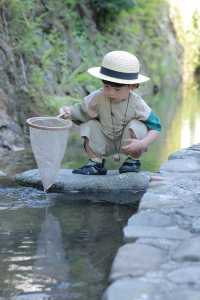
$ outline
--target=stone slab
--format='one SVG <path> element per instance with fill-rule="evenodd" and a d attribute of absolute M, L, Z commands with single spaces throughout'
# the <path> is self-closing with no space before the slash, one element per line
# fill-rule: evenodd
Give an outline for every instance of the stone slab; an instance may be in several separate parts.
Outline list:
<path fill-rule="evenodd" d="M 197 236 L 197 237 L 192 238 L 182 242 L 174 251 L 172 254 L 172 258 L 177 261 L 188 261 L 195 262 L 200 261 L 200 237 Z"/>
<path fill-rule="evenodd" d="M 167 162 L 163 163 L 160 169 L 161 173 L 162 171 L 169 172 L 174 172 L 179 173 L 177 172 L 185 173 L 200 172 L 200 160 L 196 158 L 185 158 L 181 159 L 176 159 L 168 160 Z"/>
<path fill-rule="evenodd" d="M 124 228 L 124 235 L 125 241 L 129 241 L 131 242 L 135 240 L 137 238 L 143 237 L 150 238 L 163 238 L 171 240 L 183 240 L 191 237 L 191 234 L 187 231 L 181 229 L 176 226 L 166 227 L 165 228 L 161 227 L 154 227 L 138 225 L 136 226 L 129 225 Z"/>
<path fill-rule="evenodd" d="M 185 284 L 189 286 L 195 286 L 195 285 L 199 287 L 200 286 L 199 281 L 200 283 L 200 265 L 195 262 L 194 265 L 184 266 L 183 266 L 178 269 L 168 273 L 167 278 L 171 281 L 177 284 Z"/>
<path fill-rule="evenodd" d="M 174 195 L 164 194 L 157 194 L 149 192 L 145 193 L 140 204 L 140 210 L 151 209 L 156 209 L 156 210 L 164 208 L 172 208 L 183 207 L 186 201 L 187 204 L 188 203 L 188 199 L 187 202 L 184 198 L 181 202 L 181 199 Z"/>
<path fill-rule="evenodd" d="M 173 290 L 168 293 L 163 300 L 199 300 L 200 297 L 199 290 L 194 290 L 191 288 L 192 289 L 180 288 L 182 289 Z"/>
<path fill-rule="evenodd" d="M 117 255 L 114 260 L 112 267 L 110 278 L 111 282 L 112 281 L 116 280 L 122 277 L 134 277 L 141 276 L 146 274 L 146 272 L 152 271 L 156 269 L 164 262 L 166 255 L 165 251 L 154 247 L 149 245 L 135 243 L 131 243 L 123 246 L 119 249 Z"/>
<path fill-rule="evenodd" d="M 154 211 L 148 212 L 150 211 L 139 211 L 139 213 L 133 215 L 128 221 L 128 225 L 136 226 L 139 225 L 145 226 L 149 226 L 154 227 L 152 226 L 163 227 L 170 226 L 174 225 L 174 222 L 172 216 L 168 216 Z"/>
<path fill-rule="evenodd" d="M 71 169 L 61 169 L 54 184 L 52 186 L 48 191 L 49 192 L 63 193 L 77 195 L 77 196 L 85 194 L 86 195 L 94 195 L 96 196 L 91 198 L 94 199 L 103 194 L 106 194 L 106 198 L 110 195 L 108 202 L 112 202 L 120 204 L 129 204 L 133 203 L 133 198 L 132 195 L 142 194 L 147 189 L 150 179 L 150 174 L 146 172 L 119 174 L 117 170 L 115 171 L 109 171 L 107 175 L 96 176 L 73 174 Z M 16 180 L 20 185 L 27 186 L 35 187 L 42 190 L 42 184 L 40 178 L 39 173 L 37 169 L 32 169 L 34 170 L 29 170 L 17 175 Z M 134 201 L 136 201 L 135 197 Z"/>
<path fill-rule="evenodd" d="M 127 278 L 123 278 L 125 279 L 115 281 L 112 285 L 108 288 L 103 296 L 103 300 L 137 300 L 141 299 L 149 300 L 153 300 L 153 296 L 157 290 L 157 288 L 153 285 L 147 282 L 143 282 L 138 280 Z M 160 300 L 162 299 L 157 297 L 156 300 Z"/>

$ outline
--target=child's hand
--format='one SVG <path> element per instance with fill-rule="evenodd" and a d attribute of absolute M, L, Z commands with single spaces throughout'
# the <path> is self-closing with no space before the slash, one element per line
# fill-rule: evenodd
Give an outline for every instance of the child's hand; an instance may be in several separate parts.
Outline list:
<path fill-rule="evenodd" d="M 129 143 L 127 145 L 122 147 L 122 149 L 125 154 L 129 154 L 137 157 L 141 155 L 143 152 L 147 150 L 147 148 L 142 141 L 143 140 L 134 139 L 132 138 L 125 140 Z"/>
<path fill-rule="evenodd" d="M 61 114 L 62 116 L 61 117 L 64 119 L 66 119 L 70 117 L 71 115 L 71 111 L 70 107 L 66 106 L 62 107 L 59 109 L 60 116 Z"/>

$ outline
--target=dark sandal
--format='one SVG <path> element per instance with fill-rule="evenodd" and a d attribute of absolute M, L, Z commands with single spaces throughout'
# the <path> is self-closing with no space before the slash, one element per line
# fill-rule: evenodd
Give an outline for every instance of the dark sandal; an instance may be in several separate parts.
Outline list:
<path fill-rule="evenodd" d="M 119 169 L 119 173 L 135 172 L 139 172 L 141 164 L 139 160 L 136 160 L 130 157 L 128 157 L 120 167 Z"/>
<path fill-rule="evenodd" d="M 105 160 L 103 159 L 102 163 L 98 163 L 93 161 L 89 159 L 89 161 L 83 166 L 77 169 L 75 169 L 71 172 L 74 174 L 91 175 L 105 175 L 107 174 L 107 170 L 104 167 Z"/>

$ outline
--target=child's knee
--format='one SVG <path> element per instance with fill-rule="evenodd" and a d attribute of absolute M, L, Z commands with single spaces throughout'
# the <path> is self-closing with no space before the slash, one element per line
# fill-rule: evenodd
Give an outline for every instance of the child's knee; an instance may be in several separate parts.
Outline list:
<path fill-rule="evenodd" d="M 133 129 L 131 128 L 128 129 L 128 134 L 129 138 L 137 138 L 137 137 Z"/>
<path fill-rule="evenodd" d="M 133 120 L 129 122 L 127 126 L 128 130 L 128 133 L 129 137 L 133 138 L 142 139 L 147 135 L 148 131 L 147 127 L 146 126 L 142 121 L 137 120 Z"/>

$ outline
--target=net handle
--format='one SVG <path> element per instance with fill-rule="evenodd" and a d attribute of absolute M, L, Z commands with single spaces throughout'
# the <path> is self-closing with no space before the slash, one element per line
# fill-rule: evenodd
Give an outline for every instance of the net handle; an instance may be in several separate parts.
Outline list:
<path fill-rule="evenodd" d="M 30 127 L 39 129 L 44 130 L 64 130 L 68 129 L 72 127 L 72 121 L 68 119 L 67 120 L 61 119 L 61 114 L 56 117 L 33 117 L 26 120 L 26 122 Z M 45 120 L 52 119 L 52 118 L 57 119 L 62 122 L 64 126 L 62 127 L 55 127 L 47 126 L 37 125 L 32 122 L 39 120 L 47 119 Z"/>

